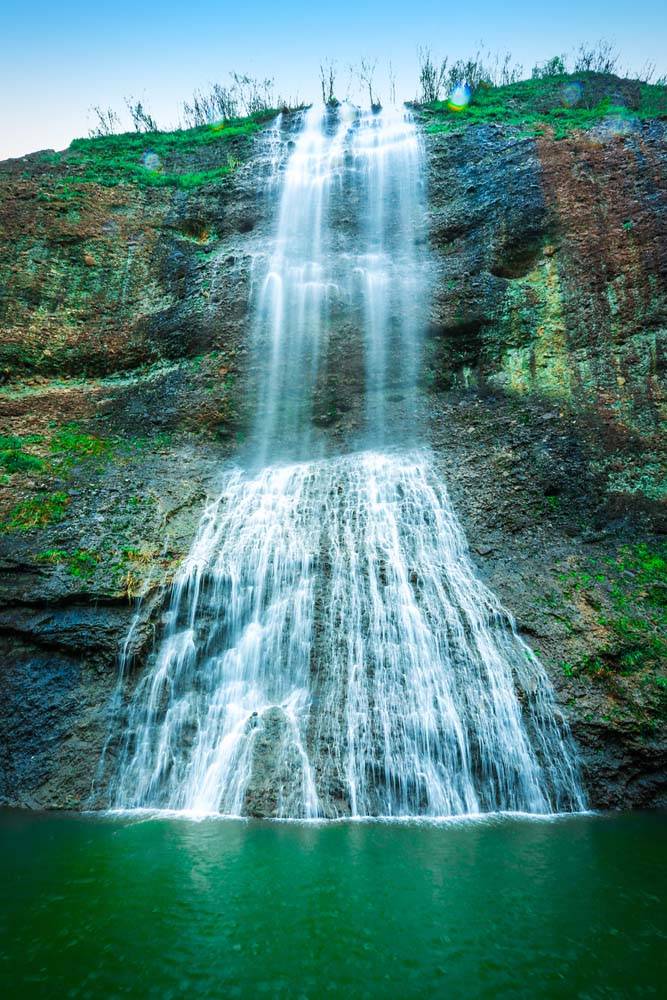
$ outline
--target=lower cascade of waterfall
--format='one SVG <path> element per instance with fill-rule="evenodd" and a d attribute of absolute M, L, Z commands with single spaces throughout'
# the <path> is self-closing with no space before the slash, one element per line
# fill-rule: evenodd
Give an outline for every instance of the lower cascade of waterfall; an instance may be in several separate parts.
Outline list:
<path fill-rule="evenodd" d="M 260 815 L 299 818 L 351 816 L 448 816 L 494 811 L 547 813 L 585 808 L 569 739 L 543 668 L 516 632 L 511 618 L 476 576 L 444 486 L 427 452 L 367 453 L 265 468 L 255 474 L 233 471 L 219 497 L 206 510 L 193 546 L 175 581 L 161 639 L 130 700 L 112 799 L 115 807 L 181 810 L 197 814 Z"/>

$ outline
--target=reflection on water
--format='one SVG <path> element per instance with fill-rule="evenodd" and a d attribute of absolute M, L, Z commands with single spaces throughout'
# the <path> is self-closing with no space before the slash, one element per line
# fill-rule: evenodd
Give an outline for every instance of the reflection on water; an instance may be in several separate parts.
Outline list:
<path fill-rule="evenodd" d="M 498 818 L 454 824 L 364 823 L 306 824 L 44 816 L 4 813 L 0 822 L 4 866 L 0 979 L 6 995 L 27 997 L 190 996 L 480 996 L 557 997 L 649 996 L 658 994 L 665 942 L 664 815 L 581 816 L 544 820 Z"/>

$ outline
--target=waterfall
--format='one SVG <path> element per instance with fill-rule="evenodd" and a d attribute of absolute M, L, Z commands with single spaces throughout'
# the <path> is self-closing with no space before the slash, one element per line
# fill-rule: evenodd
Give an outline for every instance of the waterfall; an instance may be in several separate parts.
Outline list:
<path fill-rule="evenodd" d="M 327 367 L 330 333 L 341 313 L 349 323 L 351 337 L 363 339 L 366 443 L 377 446 L 402 436 L 407 412 L 413 433 L 419 348 L 427 294 L 424 260 L 418 246 L 425 213 L 420 147 L 414 123 L 402 112 L 360 113 L 345 104 L 336 114 L 313 108 L 306 113 L 284 171 L 275 243 L 257 302 L 254 337 L 255 356 L 265 359 L 259 385 L 254 438 L 254 459 L 262 466 L 279 459 L 311 458 L 326 448 L 326 434 L 317 435 L 313 409 Z M 400 394 L 400 413 L 387 412 L 387 389 Z"/>
<path fill-rule="evenodd" d="M 432 457 L 419 443 L 417 377 L 428 285 L 428 256 L 423 239 L 424 202 L 422 153 L 416 127 L 405 112 L 364 113 L 345 108 L 307 111 L 276 178 L 280 200 L 274 241 L 255 295 L 253 350 L 257 371 L 257 417 L 247 464 L 226 473 L 223 489 L 205 510 L 189 555 L 176 576 L 161 634 L 127 705 L 123 742 L 110 796 L 117 807 L 296 817 L 455 815 L 504 810 L 543 813 L 584 808 L 570 740 L 545 672 L 516 631 L 511 617 L 475 575 L 462 531 Z M 313 410 L 323 376 L 331 366 L 329 340 L 340 321 L 363 344 L 363 404 L 349 450 L 337 455 Z"/>

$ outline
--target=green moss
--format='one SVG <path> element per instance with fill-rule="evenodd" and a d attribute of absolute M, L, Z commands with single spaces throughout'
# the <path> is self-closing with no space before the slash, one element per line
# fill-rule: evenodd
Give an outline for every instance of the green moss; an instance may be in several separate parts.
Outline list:
<path fill-rule="evenodd" d="M 71 553 L 64 550 L 48 550 L 39 554 L 37 558 L 42 561 L 52 564 L 63 564 L 74 577 L 88 579 L 94 574 L 100 558 L 99 554 L 87 549 L 78 549 Z"/>
<path fill-rule="evenodd" d="M 50 449 L 55 454 L 62 454 L 70 456 L 98 456 L 107 453 L 110 449 L 110 442 L 97 436 L 81 432 L 76 424 L 67 424 L 51 438 Z"/>
<path fill-rule="evenodd" d="M 606 673 L 607 666 L 604 660 L 598 656 L 592 655 L 587 655 L 574 663 L 566 662 L 560 663 L 565 676 L 572 677 L 582 673 L 590 675 L 600 675 Z"/>
<path fill-rule="evenodd" d="M 619 611 L 627 605 L 628 597 L 640 600 L 655 609 L 662 619 L 664 625 L 667 626 L 667 542 L 660 542 L 654 545 L 643 543 L 621 547 L 615 560 L 609 560 L 609 564 L 614 566 L 621 576 L 618 584 L 614 587 L 613 597 Z"/>
<path fill-rule="evenodd" d="M 593 75 L 584 73 L 526 80 L 500 87 L 479 87 L 469 107 L 458 111 L 450 109 L 446 101 L 433 102 L 422 109 L 428 121 L 427 132 L 453 132 L 470 125 L 499 123 L 523 126 L 526 135 L 540 135 L 547 128 L 553 129 L 555 138 L 562 138 L 574 130 L 591 128 L 610 116 L 619 122 L 667 116 L 667 86 L 642 84 L 640 88 L 640 103 L 637 111 L 630 110 L 624 106 L 616 105 L 608 98 L 599 101 L 594 107 L 568 106 L 562 99 L 565 87 L 583 81 Z"/>
<path fill-rule="evenodd" d="M 667 661 L 667 542 L 650 543 L 643 542 L 621 547 L 615 556 L 606 560 L 605 573 L 575 569 L 561 576 L 568 594 L 585 592 L 589 606 L 600 611 L 597 623 L 607 631 L 608 639 L 604 647 L 574 663 L 561 664 L 567 676 L 582 673 L 604 677 L 616 674 L 626 675 L 662 668 Z"/>
<path fill-rule="evenodd" d="M 99 570 L 111 590 L 133 596 L 140 585 L 146 570 L 151 567 L 159 557 L 159 551 L 146 545 L 120 548 L 112 547 L 103 552 L 83 548 L 72 551 L 53 549 L 41 552 L 36 558 L 41 562 L 63 567 L 74 577 L 85 580 L 91 579 Z"/>
<path fill-rule="evenodd" d="M 79 190 L 71 188 L 68 184 L 66 180 L 59 182 L 55 189 L 48 191 L 39 191 L 36 196 L 36 200 L 39 202 L 53 203 L 58 202 L 71 202 L 80 203 L 83 199 L 83 193 Z"/>
<path fill-rule="evenodd" d="M 32 473 L 42 471 L 45 464 L 40 457 L 24 450 L 25 444 L 36 443 L 40 441 L 42 437 L 35 435 L 31 435 L 22 438 L 14 436 L 0 436 L 0 466 L 9 474 L 20 472 Z"/>
<path fill-rule="evenodd" d="M 150 435 L 125 436 L 117 442 L 118 451 L 127 455 L 131 455 L 147 451 L 154 451 L 167 450 L 173 445 L 173 433 L 169 431 L 163 431 Z M 151 498 L 146 498 L 145 503 Z"/>
<path fill-rule="evenodd" d="M 18 504 L 10 511 L 7 521 L 0 525 L 0 531 L 4 532 L 13 530 L 26 531 L 38 528 L 42 528 L 53 522 L 61 520 L 64 516 L 71 498 L 64 492 L 56 492 L 50 495 L 33 497 Z"/>
<path fill-rule="evenodd" d="M 65 478 L 71 475 L 72 466 L 77 462 L 84 460 L 99 460 L 111 457 L 114 442 L 94 435 L 82 432 L 76 424 L 71 423 L 59 426 L 53 421 L 54 433 L 50 435 L 0 436 L 0 469 L 4 470 L 6 482 L 10 475 L 17 473 L 36 474 L 50 473 Z M 42 454 L 36 454 L 25 448 L 37 444 L 41 445 Z"/>
<path fill-rule="evenodd" d="M 23 472 L 37 472 L 42 470 L 44 466 L 43 460 L 38 457 L 22 451 L 0 451 L 0 464 L 8 473 Z"/>
<path fill-rule="evenodd" d="M 555 398 L 567 399 L 571 395 L 573 379 L 563 312 L 562 294 L 557 262 L 553 255 L 544 254 L 548 247 L 533 249 L 536 256 L 535 264 L 524 276 L 507 283 L 502 309 L 494 326 L 487 329 L 485 336 L 488 351 L 492 352 L 497 344 L 506 345 L 500 358 L 500 369 L 492 380 L 516 393 L 536 391 Z"/>

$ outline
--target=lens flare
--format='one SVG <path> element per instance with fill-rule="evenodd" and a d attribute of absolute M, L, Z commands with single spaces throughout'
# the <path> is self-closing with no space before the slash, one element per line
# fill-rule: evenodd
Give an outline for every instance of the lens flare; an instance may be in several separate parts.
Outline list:
<path fill-rule="evenodd" d="M 161 158 L 155 152 L 147 151 L 142 155 L 142 163 L 145 168 L 150 171 L 155 172 L 159 171 L 162 166 Z"/>
<path fill-rule="evenodd" d="M 599 124 L 595 131 L 600 135 L 606 138 L 624 137 L 632 134 L 638 130 L 639 126 L 639 121 L 636 116 L 628 113 L 617 112 L 607 115 Z"/>
<path fill-rule="evenodd" d="M 583 85 L 579 82 L 575 81 L 563 85 L 562 90 L 562 102 L 565 107 L 574 107 L 579 104 L 583 93 Z"/>
<path fill-rule="evenodd" d="M 472 94 L 471 88 L 465 83 L 459 83 L 454 88 L 449 95 L 447 103 L 448 107 L 451 111 L 462 111 L 468 106 L 471 100 Z"/>

